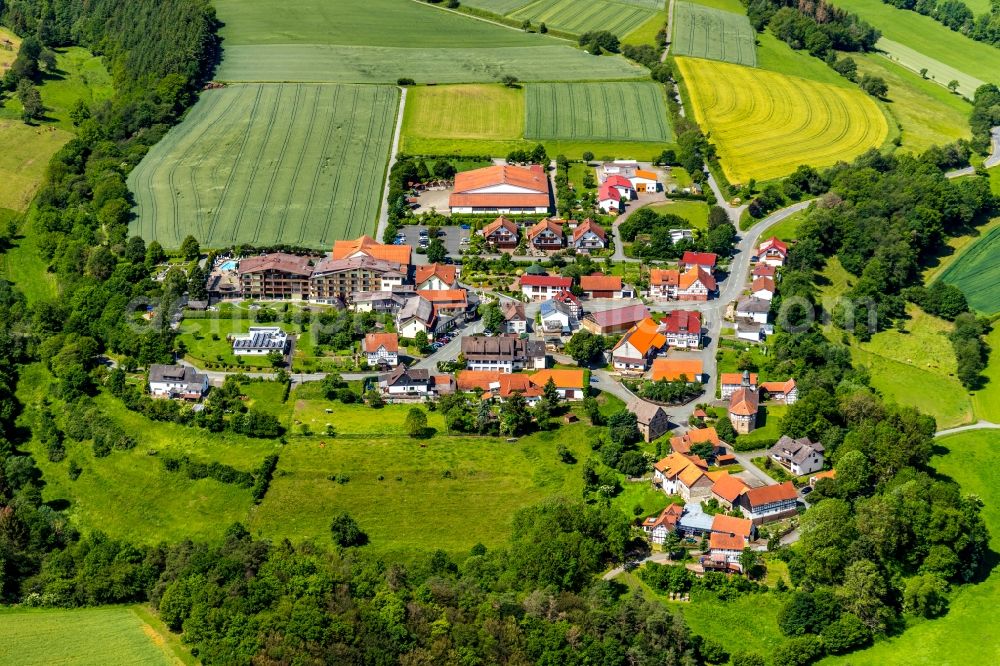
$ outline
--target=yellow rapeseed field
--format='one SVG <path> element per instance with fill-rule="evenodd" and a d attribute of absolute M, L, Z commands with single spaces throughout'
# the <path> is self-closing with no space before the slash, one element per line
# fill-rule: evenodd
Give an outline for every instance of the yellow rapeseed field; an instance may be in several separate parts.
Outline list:
<path fill-rule="evenodd" d="M 800 165 L 829 166 L 840 160 L 848 161 L 869 149 L 881 145 L 889 134 L 886 118 L 874 101 L 861 91 L 824 84 L 805 79 L 723 62 L 679 57 L 676 60 L 689 92 L 695 117 L 717 148 L 726 177 L 733 183 L 744 183 L 751 178 L 766 180 L 787 175 Z"/>

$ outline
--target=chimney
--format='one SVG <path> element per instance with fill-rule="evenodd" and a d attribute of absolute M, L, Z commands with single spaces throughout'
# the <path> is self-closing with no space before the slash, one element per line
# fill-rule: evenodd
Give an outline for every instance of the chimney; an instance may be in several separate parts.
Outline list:
<path fill-rule="evenodd" d="M 742 377 L 742 387 L 750 387 L 750 374 L 749 370 L 744 370 Z"/>

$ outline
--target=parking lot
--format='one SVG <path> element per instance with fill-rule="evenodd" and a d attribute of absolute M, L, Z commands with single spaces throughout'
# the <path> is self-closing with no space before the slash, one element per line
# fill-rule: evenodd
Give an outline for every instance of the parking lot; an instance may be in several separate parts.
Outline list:
<path fill-rule="evenodd" d="M 444 244 L 448 255 L 454 258 L 460 258 L 462 249 L 467 246 L 462 245 L 462 240 L 469 238 L 472 231 L 457 226 L 438 227 L 438 236 Z M 407 244 L 414 248 L 413 261 L 417 264 L 424 264 L 428 262 L 425 254 L 419 254 L 415 251 L 420 245 L 421 237 L 419 232 L 424 231 L 428 233 L 427 240 L 432 239 L 429 234 L 433 231 L 428 227 L 411 225 L 400 228 L 400 232 L 404 238 L 402 244 Z"/>

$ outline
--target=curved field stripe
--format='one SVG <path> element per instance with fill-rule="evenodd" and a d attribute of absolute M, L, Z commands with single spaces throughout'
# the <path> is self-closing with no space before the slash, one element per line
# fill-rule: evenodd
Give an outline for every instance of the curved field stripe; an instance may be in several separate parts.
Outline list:
<path fill-rule="evenodd" d="M 314 172 L 314 176 L 311 182 L 306 204 L 303 210 L 303 218 L 300 224 L 307 231 L 311 221 L 311 214 L 318 184 L 322 172 L 319 164 Z M 334 126 L 332 122 L 328 124 L 321 149 L 318 156 L 321 164 L 326 160 L 326 156 L 329 149 L 330 138 L 333 134 Z M 333 102 L 333 111 L 334 117 L 342 117 L 342 111 L 339 105 L 341 88 L 338 87 Z M 352 87 L 347 88 L 356 101 L 356 88 Z"/>
<path fill-rule="evenodd" d="M 226 124 L 224 120 L 228 108 L 221 110 L 221 114 L 207 113 L 203 121 L 206 125 L 206 129 L 198 140 L 201 145 L 200 156 L 188 169 L 189 185 L 194 201 L 193 212 L 194 226 L 197 231 L 197 239 L 207 239 L 203 222 L 205 217 L 202 213 L 201 190 L 199 186 L 198 171 L 206 156 L 217 154 L 217 145 L 226 135 L 224 131 L 218 131 L 219 139 L 209 147 L 205 143 L 204 139 L 208 134 L 209 129 L 219 127 L 224 128 Z M 240 87 L 238 98 L 246 92 L 246 87 Z M 180 206 L 175 206 L 175 212 L 179 210 Z M 178 243 L 182 240 L 177 238 Z"/>
<path fill-rule="evenodd" d="M 710 134 L 717 147 L 726 174 L 732 182 L 744 182 L 750 178 L 764 180 L 785 175 L 801 164 L 827 166 L 839 160 L 849 160 L 884 141 L 889 129 L 885 117 L 872 100 L 861 92 L 738 65 L 679 57 L 676 61 L 690 93 L 694 115 Z"/>
<path fill-rule="evenodd" d="M 320 233 L 321 242 L 325 244 L 328 240 L 326 236 L 327 227 L 337 202 L 341 200 L 339 194 L 340 183 L 344 170 L 336 168 L 333 183 L 330 188 L 330 192 L 333 193 L 333 200 L 327 208 L 327 212 Z M 351 112 L 348 116 L 349 120 L 348 136 L 353 136 L 358 117 L 358 103 L 362 92 L 358 89 L 354 89 Z M 334 163 L 343 164 L 351 147 L 347 141 L 341 145 L 341 150 Z M 369 121 L 363 147 L 362 157 L 365 158 L 370 138 L 371 122 Z M 352 217 L 348 224 L 347 231 L 348 236 L 352 235 L 354 221 Z M 357 174 L 352 174 L 353 179 L 356 185 L 361 176 Z M 361 163 L 365 163 L 364 158 Z"/>
<path fill-rule="evenodd" d="M 284 86 L 268 86 L 273 93 L 272 99 L 269 100 L 270 112 L 267 118 L 263 136 L 260 140 L 255 157 L 251 160 L 249 176 L 246 180 L 246 184 L 241 200 L 235 224 L 231 228 L 228 241 L 234 242 L 243 223 L 249 207 L 258 191 L 255 186 L 255 181 L 261 164 L 264 160 L 274 127 L 280 104 L 281 97 Z"/>

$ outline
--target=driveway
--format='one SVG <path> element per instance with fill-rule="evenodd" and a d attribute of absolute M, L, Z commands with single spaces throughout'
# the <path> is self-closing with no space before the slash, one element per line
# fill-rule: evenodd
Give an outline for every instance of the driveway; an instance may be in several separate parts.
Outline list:
<path fill-rule="evenodd" d="M 748 473 L 764 485 L 776 485 L 779 483 L 773 479 L 758 468 L 752 462 L 752 458 L 759 457 L 766 455 L 766 449 L 746 452 L 734 452 L 734 455 L 739 463 L 744 469 Z"/>
<path fill-rule="evenodd" d="M 476 320 L 462 328 L 456 329 L 451 332 L 452 340 L 433 353 L 413 365 L 414 368 L 425 369 L 433 371 L 437 371 L 437 363 L 440 361 L 451 361 L 456 359 L 461 351 L 461 337 L 483 332 L 484 331 L 482 320 Z"/>

